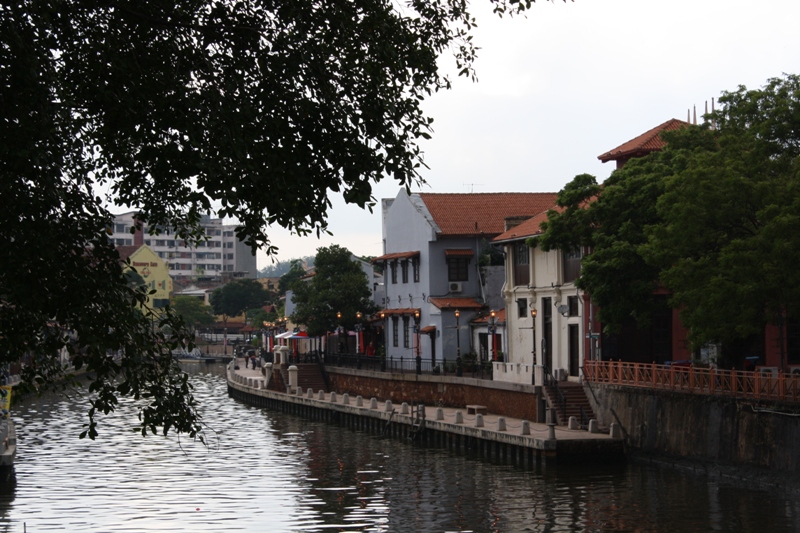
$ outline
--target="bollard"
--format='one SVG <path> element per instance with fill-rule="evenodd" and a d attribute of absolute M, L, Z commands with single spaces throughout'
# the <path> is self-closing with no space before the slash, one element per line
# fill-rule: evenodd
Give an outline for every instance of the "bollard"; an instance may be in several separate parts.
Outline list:
<path fill-rule="evenodd" d="M 362 396 L 358 395 L 356 399 L 356 406 L 359 407 L 363 407 L 363 401 Z"/>
<path fill-rule="evenodd" d="M 408 403 L 404 402 L 401 405 L 401 412 L 400 414 L 404 415 L 408 415 L 409 413 L 409 407 Z"/>
<path fill-rule="evenodd" d="M 529 421 L 526 420 L 522 422 L 521 433 L 521 435 L 530 435 L 530 425 Z"/>
<path fill-rule="evenodd" d="M 477 414 L 476 416 L 475 423 L 475 427 L 484 427 L 484 423 L 483 416 L 482 414 Z"/>
<path fill-rule="evenodd" d="M 313 399 L 314 395 L 313 389 L 310 387 L 308 388 L 307 397 L 309 399 Z"/>
<path fill-rule="evenodd" d="M 393 410 L 392 402 L 389 400 L 388 399 L 385 403 L 385 412 L 392 412 Z"/>
<path fill-rule="evenodd" d="M 350 405 L 348 392 L 343 394 L 343 399 L 342 401 L 343 405 Z"/>
<path fill-rule="evenodd" d="M 378 407 L 377 403 L 377 399 L 373 397 L 370 401 L 370 409 L 377 409 Z"/>
<path fill-rule="evenodd" d="M 337 396 L 335 392 L 331 392 L 330 401 L 332 403 L 337 403 Z"/>
<path fill-rule="evenodd" d="M 302 396 L 303 394 L 302 387 L 298 387 L 297 390 L 297 396 Z"/>
<path fill-rule="evenodd" d="M 599 427 L 596 420 L 594 419 L 590 419 L 589 421 L 589 425 L 588 429 L 589 433 L 599 433 Z"/>
<path fill-rule="evenodd" d="M 455 414 L 455 424 L 463 424 L 463 416 L 461 411 L 456 411 Z"/>
<path fill-rule="evenodd" d="M 616 423 L 612 423 L 610 426 L 610 437 L 613 439 L 619 439 L 623 438 L 621 427 Z"/>
<path fill-rule="evenodd" d="M 436 411 L 435 420 L 440 421 L 444 420 L 444 415 L 443 410 L 440 406 Z"/>
<path fill-rule="evenodd" d="M 318 399 L 320 400 L 324 400 L 325 398 L 325 394 L 324 390 L 319 390 L 318 395 Z"/>
<path fill-rule="evenodd" d="M 569 417 L 568 425 L 568 429 L 572 430 L 576 430 L 580 428 L 578 424 L 577 419 L 574 415 Z"/>
<path fill-rule="evenodd" d="M 297 366 L 293 365 L 288 367 L 289 383 L 289 390 L 294 390 L 298 385 L 298 373 L 299 371 Z"/>
<path fill-rule="evenodd" d="M 498 419 L 498 431 L 503 432 L 507 431 L 506 430 L 506 422 L 505 418 L 501 417 L 499 418 Z"/>

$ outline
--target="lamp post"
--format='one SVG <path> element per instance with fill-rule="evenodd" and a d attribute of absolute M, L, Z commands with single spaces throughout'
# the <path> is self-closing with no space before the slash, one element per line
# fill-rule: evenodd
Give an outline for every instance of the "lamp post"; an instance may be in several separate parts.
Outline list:
<path fill-rule="evenodd" d="M 461 377 L 463 374 L 462 362 L 460 348 L 460 312 L 457 308 L 454 313 L 456 320 L 456 328 L 457 350 L 456 369 L 456 373 L 457 377 Z"/>
<path fill-rule="evenodd" d="M 492 309 L 490 312 L 489 323 L 489 332 L 491 336 L 491 345 L 492 359 L 495 360 L 497 359 L 496 336 L 495 337 L 496 329 L 496 323 L 497 315 L 496 311 Z"/>
<path fill-rule="evenodd" d="M 361 353 L 361 349 L 360 336 L 362 329 L 361 318 L 362 320 L 362 314 L 359 310 L 356 314 L 357 321 L 355 325 L 356 337 L 356 351 L 357 355 Z"/>
<path fill-rule="evenodd" d="M 342 313 L 337 311 L 336 315 L 337 319 L 337 332 L 338 348 L 338 352 L 340 355 L 343 351 L 343 344 L 342 333 L 343 327 L 342 329 L 341 323 Z"/>
<path fill-rule="evenodd" d="M 535 320 L 537 315 L 537 311 L 535 307 L 531 309 L 532 325 L 531 329 L 532 329 L 533 342 L 532 347 L 532 358 L 533 364 L 535 367 L 537 363 L 536 358 L 536 327 Z"/>
<path fill-rule="evenodd" d="M 421 359 L 419 330 L 420 316 L 420 312 L 418 308 L 414 312 L 414 323 L 413 330 L 414 334 L 415 350 L 415 354 L 416 368 L 417 374 L 421 374 Z"/>

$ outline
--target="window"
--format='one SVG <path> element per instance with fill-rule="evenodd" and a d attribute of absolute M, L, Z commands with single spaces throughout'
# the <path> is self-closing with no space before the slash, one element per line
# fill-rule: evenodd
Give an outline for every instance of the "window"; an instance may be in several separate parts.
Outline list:
<path fill-rule="evenodd" d="M 517 299 L 518 313 L 518 317 L 520 318 L 525 317 L 528 315 L 527 306 L 527 299 L 525 298 L 519 298 L 521 299 Z"/>
<path fill-rule="evenodd" d="M 164 246 L 166 245 L 166 241 L 164 240 L 156 240 L 155 243 L 156 246 Z"/>
<path fill-rule="evenodd" d="M 398 317 L 392 317 L 392 333 L 393 337 L 392 339 L 393 343 L 393 347 L 398 347 L 398 333 L 399 322 Z"/>
<path fill-rule="evenodd" d="M 234 232 L 232 231 L 224 231 L 223 233 L 223 237 L 232 237 L 234 236 Z"/>
<path fill-rule="evenodd" d="M 126 230 L 126 228 L 124 224 L 115 224 L 114 227 L 114 232 L 119 233 L 124 233 Z"/>
<path fill-rule="evenodd" d="M 404 259 L 401 263 L 402 280 L 403 284 L 408 283 L 408 261 Z"/>
<path fill-rule="evenodd" d="M 577 296 L 569 296 L 567 300 L 568 310 L 568 316 L 573 317 L 579 316 L 578 306 L 579 304 Z"/>
<path fill-rule="evenodd" d="M 419 282 L 420 280 L 420 264 L 419 259 L 420 258 L 416 257 L 412 259 L 412 263 L 413 277 L 414 282 Z"/>
<path fill-rule="evenodd" d="M 469 281 L 468 269 L 470 258 L 464 257 L 451 257 L 447 259 L 448 267 L 448 281 L 452 282 L 455 281 Z"/>
<path fill-rule="evenodd" d="M 234 254 L 230 253 L 226 253 L 228 254 L 225 254 L 225 259 L 228 260 L 233 260 L 234 258 Z"/>
<path fill-rule="evenodd" d="M 233 248 L 233 242 L 227 242 L 224 247 L 227 248 Z"/>
<path fill-rule="evenodd" d="M 409 317 L 405 316 L 403 318 L 403 348 L 409 348 L 410 344 L 409 339 L 410 339 L 409 330 Z"/>
<path fill-rule="evenodd" d="M 151 240 L 147 239 L 145 239 L 144 242 L 145 245 L 150 246 L 151 244 Z"/>
<path fill-rule="evenodd" d="M 391 276 L 391 280 L 392 284 L 396 284 L 397 282 L 397 263 L 394 261 L 390 263 Z"/>
<path fill-rule="evenodd" d="M 530 278 L 529 259 L 530 255 L 529 248 L 523 240 L 514 244 L 512 249 L 513 265 L 513 270 L 514 286 L 527 286 L 530 282 Z"/>
<path fill-rule="evenodd" d="M 564 251 L 562 256 L 563 258 L 563 283 L 569 283 L 575 281 L 578 277 L 580 273 L 581 253 L 581 249 L 570 251 Z"/>
<path fill-rule="evenodd" d="M 167 246 L 170 247 L 175 247 L 176 241 L 174 240 L 168 240 L 167 242 Z"/>

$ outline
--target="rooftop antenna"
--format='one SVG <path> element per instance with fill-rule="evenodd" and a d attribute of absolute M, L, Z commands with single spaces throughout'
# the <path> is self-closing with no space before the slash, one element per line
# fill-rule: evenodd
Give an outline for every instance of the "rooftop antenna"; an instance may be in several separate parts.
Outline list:
<path fill-rule="evenodd" d="M 470 191 L 468 192 L 473 193 L 474 191 L 474 187 L 477 186 L 483 186 L 483 184 L 475 183 L 464 183 L 463 186 L 467 187 L 467 185 L 470 189 Z"/>
<path fill-rule="evenodd" d="M 697 125 L 696 109 L 696 105 L 693 105 L 693 124 L 696 125 Z"/>

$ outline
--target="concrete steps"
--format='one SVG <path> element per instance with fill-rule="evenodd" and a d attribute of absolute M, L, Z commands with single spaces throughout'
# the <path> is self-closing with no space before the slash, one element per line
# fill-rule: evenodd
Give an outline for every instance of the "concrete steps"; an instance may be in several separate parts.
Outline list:
<path fill-rule="evenodd" d="M 582 384 L 569 382 L 559 382 L 556 384 L 552 384 L 545 387 L 549 405 L 555 408 L 557 412 L 559 425 L 566 425 L 572 416 L 576 417 L 579 424 L 583 422 L 581 408 L 583 411 L 583 415 L 589 419 L 595 418 L 591 405 L 586 395 Z M 560 403 L 558 393 L 554 390 L 557 386 L 566 401 L 566 408 Z"/>
<path fill-rule="evenodd" d="M 298 371 L 298 386 L 302 388 L 304 392 L 309 388 L 316 392 L 323 390 L 326 392 L 330 392 L 326 384 L 319 365 L 315 363 L 306 363 L 302 364 L 296 364 Z"/>

